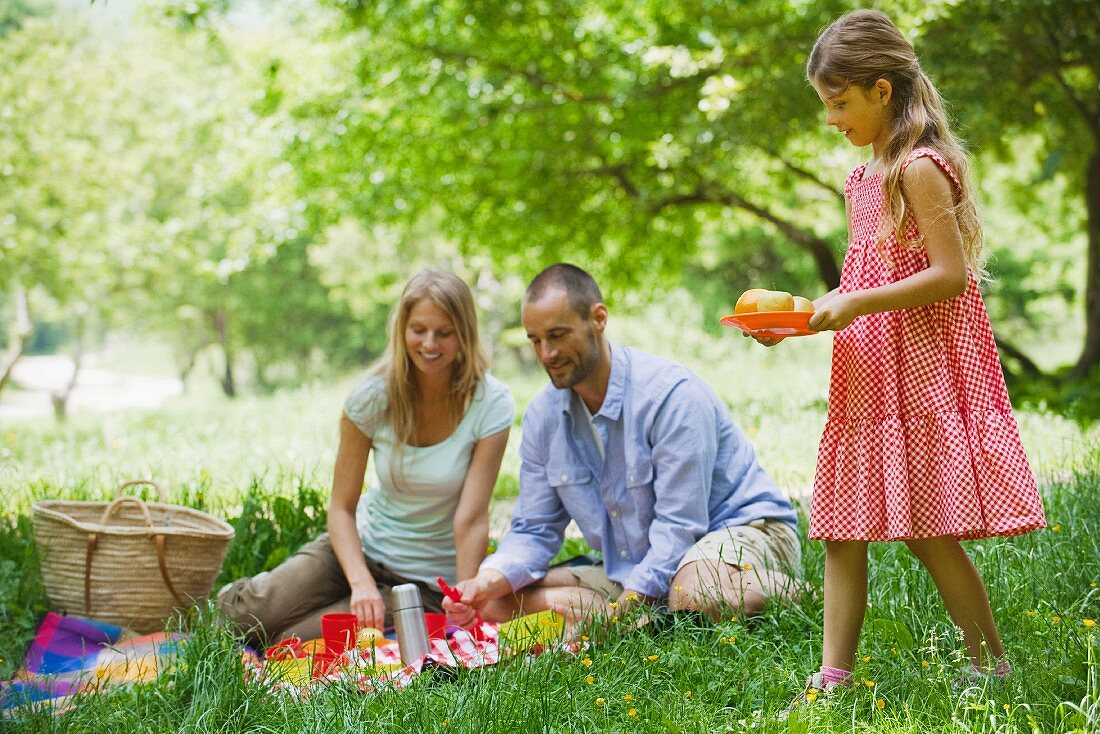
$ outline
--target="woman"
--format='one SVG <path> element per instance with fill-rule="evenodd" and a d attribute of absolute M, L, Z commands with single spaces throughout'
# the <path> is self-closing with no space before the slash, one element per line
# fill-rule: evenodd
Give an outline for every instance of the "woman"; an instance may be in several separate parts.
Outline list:
<path fill-rule="evenodd" d="M 474 576 L 486 552 L 488 537 L 488 506 L 514 417 L 514 403 L 506 386 L 488 373 L 488 360 L 479 342 L 475 308 L 469 287 L 453 273 L 431 268 L 414 276 L 406 285 L 391 322 L 389 348 L 351 392 L 344 405 L 326 533 L 275 569 L 228 585 L 218 595 L 218 606 L 254 639 L 270 641 L 292 635 L 307 639 L 320 637 L 320 614 L 338 611 L 354 611 L 361 626 L 383 628 L 390 625 L 389 590 L 402 583 L 418 584 L 426 611 L 442 611 L 442 597 L 435 578 L 463 580 Z M 365 470 L 371 450 L 380 484 L 362 496 Z"/>

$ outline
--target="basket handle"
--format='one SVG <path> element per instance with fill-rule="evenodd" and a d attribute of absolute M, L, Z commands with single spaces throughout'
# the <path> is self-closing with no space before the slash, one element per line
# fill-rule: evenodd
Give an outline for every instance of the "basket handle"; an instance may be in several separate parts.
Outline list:
<path fill-rule="evenodd" d="M 115 491 L 115 498 L 119 498 L 123 490 L 129 487 L 139 485 L 150 485 L 156 490 L 158 501 L 162 503 L 166 502 L 164 490 L 157 484 L 151 480 L 143 479 L 138 479 L 125 482 L 119 485 Z"/>
<path fill-rule="evenodd" d="M 158 564 L 164 584 L 179 606 L 186 606 L 186 603 L 174 586 L 170 578 L 166 562 L 165 553 L 166 537 L 161 533 L 157 533 L 153 538 L 156 548 Z M 91 576 L 93 556 L 98 543 L 98 533 L 88 533 L 87 540 L 84 586 L 85 615 L 91 617 Z M 148 508 L 144 501 L 134 496 L 122 496 L 115 499 L 106 507 L 100 519 L 99 525 L 103 527 L 108 519 L 121 505 L 129 503 L 138 505 L 143 514 L 150 532 L 153 528 L 153 522 Z M 157 485 L 146 480 L 137 480 L 120 485 L 119 490 L 131 485 L 141 483 L 153 484 L 163 500 L 163 493 Z"/>

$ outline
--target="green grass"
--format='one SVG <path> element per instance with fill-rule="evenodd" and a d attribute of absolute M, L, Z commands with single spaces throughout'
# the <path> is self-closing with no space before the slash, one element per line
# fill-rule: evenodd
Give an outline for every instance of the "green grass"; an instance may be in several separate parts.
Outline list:
<path fill-rule="evenodd" d="M 642 731 L 665 732 L 768 731 L 1094 731 L 1100 728 L 1097 636 L 1082 621 L 1100 618 L 1100 514 L 1095 498 L 1100 489 L 1100 435 L 1052 414 L 1025 412 L 1018 415 L 1025 446 L 1041 479 L 1049 522 L 1059 530 L 967 544 L 987 582 L 1004 640 L 1020 671 L 1005 687 L 961 697 L 948 686 L 961 666 L 961 645 L 927 576 L 901 545 L 874 545 L 871 560 L 871 601 L 856 675 L 875 686 L 860 685 L 800 719 L 779 723 L 775 718 L 819 660 L 822 609 L 818 599 L 772 608 L 759 619 L 715 624 L 692 618 L 671 619 L 659 630 L 630 631 L 626 623 L 591 632 L 591 648 L 577 656 L 558 653 L 507 661 L 490 670 L 424 675 L 407 691 L 368 695 L 333 687 L 303 703 L 267 694 L 244 683 L 235 640 L 214 621 L 203 617 L 189 628 L 192 638 L 180 666 L 154 683 L 100 692 L 60 718 L 44 713 L 0 724 L 6 732 L 460 731 Z M 230 402 L 202 389 L 157 411 L 76 415 L 63 427 L 45 419 L 0 427 L 0 484 L 6 498 L 0 519 L 0 678 L 11 676 L 47 603 L 37 574 L 28 518 L 30 504 L 43 497 L 106 499 L 120 482 L 144 475 L 163 484 L 170 500 L 226 516 L 238 528 L 221 579 L 269 569 L 323 526 L 340 406 L 355 377 Z M 729 331 L 674 330 L 656 333 L 644 316 L 617 324 L 617 337 L 661 354 L 696 354 L 691 364 L 729 404 L 771 474 L 788 490 L 801 494 L 812 482 L 816 446 L 824 418 L 828 365 L 828 340 L 802 338 L 767 351 Z M 544 382 L 542 375 L 502 368 L 499 373 L 513 386 L 519 411 Z M 503 502 L 516 492 L 518 427 L 511 440 L 495 497 Z M 820 544 L 806 545 L 803 574 L 820 590 L 823 559 Z"/>
<path fill-rule="evenodd" d="M 960 639 L 948 622 L 927 575 L 900 545 L 876 545 L 871 556 L 871 601 L 855 674 L 860 684 L 786 723 L 775 718 L 817 660 L 821 630 L 820 601 L 774 606 L 760 618 L 711 624 L 692 617 L 671 618 L 637 631 L 626 620 L 589 631 L 588 647 L 577 654 L 552 652 L 535 659 L 509 659 L 492 669 L 425 674 L 408 690 L 370 695 L 335 685 L 303 702 L 246 684 L 234 638 L 209 617 L 197 623 L 179 666 L 156 682 L 92 695 L 60 718 L 41 712 L 6 724 L 11 732 L 242 732 L 246 731 L 509 732 L 576 731 L 708 732 L 736 731 L 893 732 L 1093 732 L 1100 723 L 1097 656 L 1100 639 L 1082 620 L 1098 617 L 1097 595 L 1100 509 L 1088 498 L 1100 490 L 1100 474 L 1080 473 L 1046 490 L 1048 514 L 1061 530 L 967 544 L 986 577 L 1004 638 L 1019 671 L 1006 685 L 960 693 L 950 687 L 961 667 Z M 808 580 L 821 586 L 822 550 L 811 544 L 804 560 Z"/>

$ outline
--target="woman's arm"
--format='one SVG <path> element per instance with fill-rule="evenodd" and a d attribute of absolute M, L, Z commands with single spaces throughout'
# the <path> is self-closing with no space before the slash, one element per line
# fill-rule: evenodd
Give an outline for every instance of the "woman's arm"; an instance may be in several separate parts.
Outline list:
<path fill-rule="evenodd" d="M 489 530 L 488 507 L 507 443 L 510 428 L 506 428 L 478 441 L 474 447 L 453 522 L 456 554 L 457 581 L 471 578 L 477 574 L 481 562 L 486 556 Z"/>
<path fill-rule="evenodd" d="M 961 233 L 954 213 L 954 199 L 950 180 L 932 159 L 923 157 L 910 164 L 902 181 L 903 192 L 918 229 L 923 234 L 923 244 L 928 260 L 928 267 L 894 283 L 874 288 L 838 294 L 822 304 L 811 318 L 810 327 L 816 329 L 842 330 L 858 316 L 885 311 L 913 308 L 955 297 L 965 290 L 968 278 Z"/>
<path fill-rule="evenodd" d="M 334 473 L 332 495 L 330 500 L 327 523 L 331 544 L 351 588 L 351 611 L 357 615 L 361 625 L 382 629 L 385 609 L 379 590 L 366 565 L 355 519 L 356 507 L 361 495 L 371 441 L 345 414 L 340 419 L 340 438 Z"/>

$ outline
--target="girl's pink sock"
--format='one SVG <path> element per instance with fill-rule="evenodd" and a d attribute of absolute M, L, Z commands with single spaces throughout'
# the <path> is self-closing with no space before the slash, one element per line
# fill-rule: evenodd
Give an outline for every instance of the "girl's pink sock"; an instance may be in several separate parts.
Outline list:
<path fill-rule="evenodd" d="M 822 666 L 821 671 L 822 683 L 825 690 L 830 689 L 839 685 L 848 685 L 851 675 L 850 671 L 832 667 Z"/>
<path fill-rule="evenodd" d="M 1001 679 L 1008 678 L 1012 672 L 1012 667 L 1008 660 L 1002 659 L 996 667 L 992 669 L 980 667 L 973 663 L 973 669 L 975 674 L 979 675 L 996 677 Z"/>

